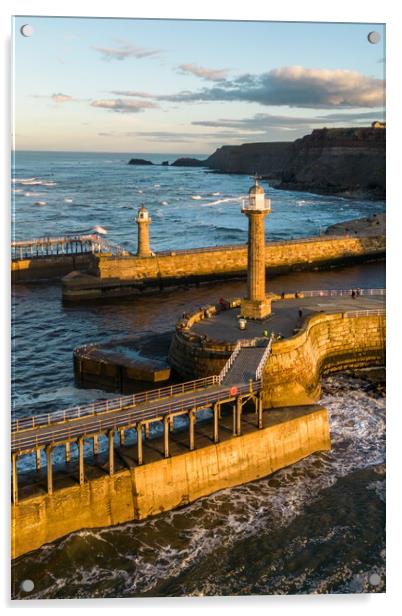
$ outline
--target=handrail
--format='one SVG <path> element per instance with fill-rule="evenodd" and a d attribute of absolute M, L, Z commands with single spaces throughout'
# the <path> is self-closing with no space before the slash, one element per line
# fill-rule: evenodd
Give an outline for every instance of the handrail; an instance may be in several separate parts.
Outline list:
<path fill-rule="evenodd" d="M 81 254 L 85 252 L 99 253 L 106 252 L 119 256 L 129 255 L 130 253 L 121 246 L 113 242 L 102 237 L 96 233 L 77 234 L 54 237 L 46 236 L 29 240 L 15 240 L 11 242 L 12 260 L 44 256 L 54 256 L 66 254 Z"/>
<path fill-rule="evenodd" d="M 222 383 L 225 376 L 226 376 L 240 352 L 241 348 L 247 347 L 251 347 L 255 346 L 259 340 L 259 338 L 253 338 L 249 339 L 239 339 L 236 344 L 230 356 L 225 365 L 221 371 L 218 376 L 219 382 Z"/>
<path fill-rule="evenodd" d="M 269 340 L 268 344 L 262 356 L 258 366 L 256 370 L 255 376 L 256 380 L 260 380 L 262 378 L 262 374 L 269 355 L 270 355 L 274 338 L 274 333 L 272 333 Z"/>
<path fill-rule="evenodd" d="M 136 406 L 142 402 L 149 402 L 154 400 L 158 400 L 205 388 L 218 383 L 218 377 L 215 375 L 208 377 L 195 380 L 176 385 L 147 391 L 114 399 L 108 399 L 104 401 L 95 402 L 82 406 L 76 406 L 51 413 L 22 418 L 12 421 L 11 428 L 13 432 L 18 432 L 46 425 L 51 425 L 94 415 L 98 415 L 115 411 L 119 411 L 125 408 Z"/>
<path fill-rule="evenodd" d="M 370 296 L 374 295 L 385 296 L 386 294 L 386 288 L 364 288 L 356 287 L 353 289 L 349 289 L 315 290 L 299 291 L 298 295 L 305 297 L 321 297 L 344 296 L 351 296 L 353 292 L 358 291 L 359 295 L 364 296 Z"/>
<path fill-rule="evenodd" d="M 184 412 L 193 407 L 206 408 L 213 402 L 224 400 L 231 394 L 231 387 L 227 386 L 211 391 L 200 392 L 193 397 L 189 397 L 184 400 L 171 398 L 154 404 L 151 408 L 143 409 L 127 409 L 118 414 L 97 415 L 88 421 L 82 422 L 67 421 L 65 425 L 59 424 L 47 431 L 46 426 L 39 427 L 30 434 L 15 432 L 11 434 L 12 451 L 20 450 L 21 451 L 32 450 L 36 447 L 50 443 L 55 444 L 69 439 L 73 440 L 112 429 L 133 426 L 143 421 L 156 420 L 172 413 L 179 413 Z M 249 383 L 238 385 L 236 395 L 249 391 Z M 254 381 L 253 386 L 256 392 L 261 389 L 261 381 Z"/>
<path fill-rule="evenodd" d="M 372 309 L 362 310 L 346 311 L 342 314 L 346 317 L 351 317 L 372 316 L 385 316 L 386 314 L 386 309 L 384 308 L 382 309 Z"/>

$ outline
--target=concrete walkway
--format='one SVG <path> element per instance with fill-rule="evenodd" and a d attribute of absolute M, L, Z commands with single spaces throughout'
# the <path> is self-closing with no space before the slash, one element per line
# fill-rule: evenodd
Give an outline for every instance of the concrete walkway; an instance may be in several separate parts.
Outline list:
<path fill-rule="evenodd" d="M 197 334 L 206 336 L 210 339 L 231 342 L 236 342 L 239 338 L 246 339 L 264 336 L 264 330 L 280 334 L 286 338 L 294 335 L 294 330 L 300 327 L 307 316 L 320 312 L 333 313 L 358 310 L 373 310 L 385 308 L 385 296 L 359 296 L 354 299 L 348 296 L 339 296 L 337 297 L 318 297 L 298 299 L 279 300 L 272 303 L 272 314 L 266 319 L 259 321 L 248 320 L 245 331 L 240 330 L 238 324 L 239 308 L 222 312 L 215 316 L 198 322 L 190 330 Z M 299 309 L 303 310 L 301 318 L 299 318 Z"/>

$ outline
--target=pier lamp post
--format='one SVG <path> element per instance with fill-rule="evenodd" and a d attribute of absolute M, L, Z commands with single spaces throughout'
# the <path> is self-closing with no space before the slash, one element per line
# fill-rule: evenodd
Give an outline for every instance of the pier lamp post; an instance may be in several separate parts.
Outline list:
<path fill-rule="evenodd" d="M 249 221 L 248 228 L 248 259 L 247 282 L 247 296 L 241 301 L 241 315 L 246 318 L 251 319 L 263 319 L 271 313 L 271 302 L 274 294 L 266 295 L 265 284 L 265 233 L 264 228 L 266 215 L 270 213 L 271 209 L 271 201 L 265 197 L 264 189 L 259 185 L 259 177 L 255 176 L 255 185 L 250 188 L 249 192 L 248 199 L 243 201 L 242 212 L 247 216 Z"/>
<path fill-rule="evenodd" d="M 152 255 L 152 252 L 150 248 L 149 235 L 149 226 L 152 222 L 147 209 L 143 205 L 139 208 L 137 217 L 135 220 L 138 226 L 138 238 L 137 253 L 136 253 L 138 257 L 148 257 Z"/>

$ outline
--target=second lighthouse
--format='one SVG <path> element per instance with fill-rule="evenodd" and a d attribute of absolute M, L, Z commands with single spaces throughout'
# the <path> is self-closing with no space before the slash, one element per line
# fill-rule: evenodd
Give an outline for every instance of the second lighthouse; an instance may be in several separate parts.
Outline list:
<path fill-rule="evenodd" d="M 251 319 L 263 319 L 271 313 L 271 295 L 266 296 L 265 285 L 265 216 L 271 212 L 271 201 L 265 197 L 264 189 L 260 186 L 258 176 L 255 179 L 255 185 L 250 188 L 248 199 L 243 202 L 242 212 L 249 218 L 248 235 L 248 259 L 247 282 L 247 296 L 241 301 L 241 313 L 243 317 Z"/>

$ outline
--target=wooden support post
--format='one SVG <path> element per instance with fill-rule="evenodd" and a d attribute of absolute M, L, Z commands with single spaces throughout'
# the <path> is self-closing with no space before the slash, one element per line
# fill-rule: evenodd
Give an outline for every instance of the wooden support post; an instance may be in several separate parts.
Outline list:
<path fill-rule="evenodd" d="M 165 416 L 163 421 L 164 433 L 164 457 L 167 458 L 169 457 L 169 421 L 168 416 Z"/>
<path fill-rule="evenodd" d="M 196 416 L 195 415 L 195 411 L 193 408 L 189 413 L 189 447 L 190 451 L 194 450 L 194 434 L 195 430 L 194 429 Z"/>
<path fill-rule="evenodd" d="M 239 396 L 236 401 L 236 430 L 237 436 L 241 436 L 241 423 L 242 405 L 242 401 L 240 396 Z"/>
<path fill-rule="evenodd" d="M 232 428 L 233 436 L 236 436 L 237 433 L 236 428 L 236 404 L 235 402 L 232 406 L 232 419 L 233 419 L 232 423 L 233 429 Z"/>
<path fill-rule="evenodd" d="M 84 462 L 83 439 L 83 438 L 82 437 L 78 439 L 79 461 L 79 483 L 81 487 L 84 483 L 85 481 Z"/>
<path fill-rule="evenodd" d="M 258 414 L 259 406 L 259 395 L 261 394 L 257 394 L 254 398 L 255 414 Z"/>
<path fill-rule="evenodd" d="M 12 457 L 12 500 L 14 505 L 18 505 L 18 479 L 17 458 L 17 454 L 13 452 Z"/>
<path fill-rule="evenodd" d="M 138 465 L 142 465 L 143 461 L 143 446 L 142 437 L 143 433 L 142 429 L 142 425 L 140 422 L 137 426 L 137 440 L 138 460 Z"/>
<path fill-rule="evenodd" d="M 47 491 L 49 495 L 53 495 L 53 484 L 52 463 L 52 447 L 47 445 L 46 449 L 47 471 Z"/>
<path fill-rule="evenodd" d="M 258 428 L 261 429 L 263 428 L 263 405 L 262 394 L 260 393 L 258 397 Z"/>
<path fill-rule="evenodd" d="M 114 432 L 115 431 L 111 430 L 108 433 L 108 437 L 109 459 L 109 474 L 111 477 L 114 473 Z"/>
<path fill-rule="evenodd" d="M 36 470 L 39 471 L 40 471 L 41 467 L 41 450 L 38 446 L 35 451 L 36 463 Z"/>
<path fill-rule="evenodd" d="M 70 463 L 71 459 L 71 453 L 70 446 L 70 442 L 66 442 L 65 447 L 65 460 L 67 464 Z"/>
<path fill-rule="evenodd" d="M 125 433 L 124 429 L 121 429 L 120 432 L 120 446 L 124 446 L 125 442 Z"/>
<path fill-rule="evenodd" d="M 99 451 L 98 439 L 98 435 L 96 433 L 93 437 L 93 452 L 94 456 L 97 456 Z"/>
<path fill-rule="evenodd" d="M 214 426 L 213 437 L 214 443 L 218 443 L 219 441 L 219 426 L 218 422 L 220 409 L 220 405 L 218 403 L 214 403 L 213 408 L 214 422 Z"/>
<path fill-rule="evenodd" d="M 149 422 L 145 424 L 145 438 L 148 439 L 150 438 L 150 426 Z"/>
<path fill-rule="evenodd" d="M 170 432 L 172 432 L 174 428 L 174 418 L 173 416 L 169 416 L 169 424 Z"/>

